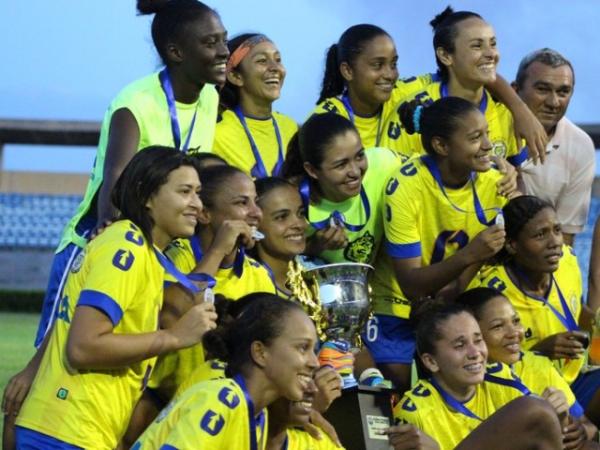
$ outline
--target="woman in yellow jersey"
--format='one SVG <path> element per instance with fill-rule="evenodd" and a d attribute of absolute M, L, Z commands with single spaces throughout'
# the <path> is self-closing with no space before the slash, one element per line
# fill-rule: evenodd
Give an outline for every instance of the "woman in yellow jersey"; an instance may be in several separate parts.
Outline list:
<path fill-rule="evenodd" d="M 35 345 L 39 346 L 56 318 L 56 313 L 69 266 L 90 236 L 92 230 L 111 220 L 117 214 L 109 199 L 116 180 L 127 163 L 137 151 L 152 145 L 165 145 L 183 151 L 193 150 L 210 151 L 212 147 L 218 107 L 218 94 L 214 85 L 225 83 L 225 66 L 227 59 L 226 32 L 217 13 L 202 2 L 195 0 L 138 0 L 139 14 L 153 14 L 152 36 L 155 47 L 165 68 L 160 71 L 135 81 L 124 88 L 111 103 L 103 120 L 99 143 L 92 173 L 83 200 L 74 216 L 66 226 L 52 264 Z"/>
<path fill-rule="evenodd" d="M 582 371 L 586 359 L 585 350 L 589 339 L 586 331 L 590 331 L 590 315 L 581 301 L 582 291 L 581 276 L 576 258 L 569 247 L 563 245 L 561 229 L 554 210 L 550 204 L 534 196 L 523 196 L 510 201 L 503 209 L 506 231 L 506 246 L 498 256 L 496 264 L 483 271 L 480 283 L 501 292 L 510 300 L 520 317 L 525 330 L 524 348 L 538 352 L 550 358 L 568 382 L 587 415 L 594 421 L 600 410 L 600 371 Z"/>
<path fill-rule="evenodd" d="M 83 448 L 114 449 L 125 430 L 130 415 L 148 380 L 156 356 L 194 345 L 199 342 L 206 331 L 215 327 L 214 305 L 204 304 L 196 305 L 170 328 L 157 331 L 158 312 L 162 304 L 164 271 L 181 276 L 162 252 L 172 239 L 192 235 L 203 205 L 198 197 L 200 183 L 195 160 L 169 147 L 151 147 L 134 156 L 115 185 L 112 202 L 120 212 L 119 219 L 88 245 L 72 266 L 67 280 L 56 323 L 46 344 L 36 377 L 17 419 L 17 448 Z"/>
<path fill-rule="evenodd" d="M 457 97 L 448 97 L 439 100 L 426 107 L 418 106 L 405 119 L 404 127 L 419 127 L 427 155 L 407 161 L 388 181 L 385 191 L 385 243 L 379 255 L 372 281 L 374 318 L 367 325 L 365 342 L 383 374 L 400 388 L 406 390 L 410 385 L 410 368 L 414 353 L 414 333 L 408 321 L 411 305 L 426 296 L 443 295 L 450 296 L 457 295 L 467 284 L 484 262 L 502 248 L 504 233 L 500 226 L 493 224 L 494 218 L 507 199 L 497 193 L 496 184 L 501 177 L 500 173 L 491 167 L 491 144 L 488 138 L 485 118 L 472 103 Z"/>
<path fill-rule="evenodd" d="M 231 378 L 208 381 L 196 384 L 185 392 L 179 400 L 163 411 L 155 423 L 150 426 L 133 447 L 137 450 L 161 448 L 200 448 L 248 450 L 264 449 L 266 444 L 265 408 L 281 397 L 301 402 L 318 364 L 313 350 L 317 340 L 314 325 L 298 304 L 285 301 L 271 294 L 265 294 L 260 298 L 250 303 L 236 319 L 227 326 L 207 334 L 204 344 L 210 354 L 227 363 L 226 374 Z"/>
<path fill-rule="evenodd" d="M 327 52 L 321 92 L 314 113 L 332 112 L 344 116 L 354 124 L 359 133 L 365 148 L 378 147 L 385 147 L 396 152 L 401 150 L 397 144 L 400 133 L 400 123 L 395 106 L 401 100 L 421 90 L 431 82 L 431 76 L 427 75 L 404 81 L 398 79 L 397 61 L 398 57 L 394 43 L 390 35 L 384 30 L 374 25 L 360 24 L 348 28 L 341 36 L 338 42 L 330 47 Z"/>
<path fill-rule="evenodd" d="M 216 127 L 214 152 L 227 160 L 229 164 L 237 167 L 256 179 L 280 174 L 288 143 L 299 127 L 291 117 L 273 111 L 272 104 L 279 99 L 286 73 L 279 50 L 269 38 L 262 34 L 248 33 L 234 37 L 227 45 L 231 53 L 227 66 L 227 80 L 220 94 L 221 106 L 225 108 Z"/>
<path fill-rule="evenodd" d="M 394 416 L 398 421 L 411 423 L 435 439 L 442 450 L 491 449 L 563 449 L 560 425 L 556 413 L 546 401 L 523 396 L 529 393 L 520 381 L 512 375 L 508 367 L 497 364 L 486 369 L 487 349 L 477 322 L 466 306 L 445 302 L 424 300 L 412 314 L 416 322 L 417 352 L 423 375 L 414 388 L 407 392 L 394 409 Z M 503 430 L 501 440 L 497 430 Z M 393 435 L 395 427 L 387 431 Z"/>
<path fill-rule="evenodd" d="M 401 163 L 390 150 L 382 148 L 373 149 L 366 152 L 356 129 L 348 119 L 336 114 L 319 114 L 309 118 L 291 142 L 284 168 L 284 176 L 299 184 L 299 189 L 309 226 L 306 255 L 319 257 L 330 263 L 343 262 L 372 263 L 383 234 L 382 217 L 382 194 L 388 176 Z"/>
<path fill-rule="evenodd" d="M 199 227 L 191 238 L 174 241 L 165 252 L 180 271 L 191 276 L 198 272 L 211 273 L 206 267 L 215 267 L 214 272 L 216 284 L 213 288 L 214 292 L 235 300 L 247 294 L 258 292 L 276 293 L 276 288 L 267 269 L 255 260 L 246 254 L 246 249 L 255 246 L 255 232 L 263 215 L 256 203 L 256 192 L 253 180 L 240 170 L 231 166 L 214 166 L 202 170 L 200 174 L 203 188 L 200 195 L 205 208 L 199 213 Z M 167 355 L 159 360 L 155 373 L 148 385 L 158 393 L 163 402 L 168 402 L 181 382 L 189 375 L 196 365 L 204 361 L 204 353 L 201 345 L 173 354 Z M 165 290 L 165 306 L 161 314 L 161 325 L 168 326 L 188 310 L 197 300 L 191 292 L 175 279 L 167 277 L 167 286 Z M 230 243 L 228 247 L 219 244 L 220 252 L 210 251 L 218 241 Z"/>
<path fill-rule="evenodd" d="M 386 31 L 374 25 L 360 24 L 348 28 L 341 36 L 338 42 L 329 48 L 327 54 L 321 92 L 314 113 L 334 112 L 351 120 L 356 127 L 366 148 L 382 146 L 394 151 L 404 160 L 410 158 L 413 149 L 405 143 L 398 107 L 400 103 L 411 99 L 433 82 L 440 81 L 437 74 L 429 74 L 398 80 L 397 61 L 398 57 L 393 40 Z M 527 140 L 534 156 L 545 151 L 546 132 L 535 117 L 507 83 L 500 78 L 492 84 L 494 94 L 508 105 L 518 119 L 519 131 Z"/>
<path fill-rule="evenodd" d="M 293 294 L 293 289 L 289 282 L 288 275 L 290 269 L 300 270 L 301 262 L 296 258 L 305 251 L 306 243 L 305 232 L 307 228 L 304 207 L 296 186 L 282 178 L 272 177 L 255 180 L 258 198 L 257 202 L 262 211 L 262 219 L 258 229 L 265 237 L 255 245 L 257 260 L 267 267 L 272 276 L 279 295 L 285 298 L 290 298 Z"/>
<path fill-rule="evenodd" d="M 586 440 L 596 438 L 598 430 L 585 416 L 570 387 L 547 357 L 528 351 L 523 351 L 520 345 L 524 337 L 524 330 L 519 317 L 508 299 L 494 289 L 479 286 L 460 295 L 457 301 L 471 309 L 478 322 L 489 353 L 489 361 L 509 364 L 516 376 L 535 394 L 548 400 L 562 418 L 561 422 L 563 429 L 565 448 L 577 448 Z"/>
<path fill-rule="evenodd" d="M 475 104 L 485 116 L 489 129 L 489 137 L 493 147 L 492 154 L 500 158 L 506 158 L 515 166 L 519 166 L 527 157 L 527 150 L 518 144 L 515 135 L 512 114 L 503 104 L 496 101 L 485 88 L 497 80 L 496 68 L 499 58 L 499 53 L 496 44 L 496 38 L 493 28 L 476 13 L 465 11 L 454 12 L 452 8 L 448 7 L 431 21 L 434 33 L 433 42 L 438 70 L 437 79 L 413 96 L 418 102 L 427 103 L 449 96 L 460 97 Z M 402 150 L 409 154 L 424 154 L 424 148 L 418 136 L 410 136 L 410 133 L 402 133 Z M 406 102 L 410 99 L 406 98 L 401 101 Z"/>

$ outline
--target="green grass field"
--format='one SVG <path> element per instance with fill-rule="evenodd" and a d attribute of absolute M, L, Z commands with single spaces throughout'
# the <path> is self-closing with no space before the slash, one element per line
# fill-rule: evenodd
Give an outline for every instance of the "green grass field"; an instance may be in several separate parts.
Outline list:
<path fill-rule="evenodd" d="M 8 380 L 17 372 L 22 369 L 34 354 L 33 342 L 39 318 L 39 314 L 20 313 L 4 312 L 0 312 L 0 356 L 0 392 L 3 392 Z M 0 426 L 0 440 L 2 435 L 2 430 Z"/>

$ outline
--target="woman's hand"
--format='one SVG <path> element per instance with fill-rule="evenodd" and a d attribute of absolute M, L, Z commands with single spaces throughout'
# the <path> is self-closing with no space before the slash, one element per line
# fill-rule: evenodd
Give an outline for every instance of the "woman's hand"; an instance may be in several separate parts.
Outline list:
<path fill-rule="evenodd" d="M 392 426 L 385 431 L 388 436 L 390 444 L 394 450 L 439 450 L 440 448 L 436 441 L 434 440 L 424 432 L 413 425 L 404 423 Z"/>
<path fill-rule="evenodd" d="M 203 335 L 208 331 L 216 328 L 217 315 L 214 304 L 210 303 L 201 303 L 193 306 L 167 331 L 176 338 L 180 348 L 184 348 L 189 347 L 201 342 Z"/>
<path fill-rule="evenodd" d="M 583 448 L 583 446 L 587 439 L 585 428 L 580 420 L 576 418 L 570 417 L 569 422 L 566 426 L 563 426 L 563 442 L 565 450 L 575 450 Z"/>
<path fill-rule="evenodd" d="M 549 402 L 557 414 L 560 422 L 562 426 L 566 426 L 569 422 L 569 406 L 565 394 L 560 390 L 556 388 L 552 387 L 547 387 L 542 394 L 542 398 Z"/>
<path fill-rule="evenodd" d="M 232 253 L 238 245 L 242 245 L 247 248 L 251 248 L 254 246 L 255 242 L 252 236 L 252 227 L 242 220 L 224 220 L 218 230 L 215 237 L 210 247 L 210 251 L 215 251 L 222 255 L 223 257 Z"/>
<path fill-rule="evenodd" d="M 475 238 L 465 246 L 463 250 L 468 253 L 473 264 L 486 261 L 492 257 L 503 248 L 505 241 L 505 232 L 504 228 L 497 225 L 492 225 L 475 236 Z"/>
<path fill-rule="evenodd" d="M 342 382 L 341 376 L 339 374 L 335 369 L 329 366 L 322 366 L 315 372 L 314 379 L 316 385 L 318 389 L 313 402 L 313 408 L 321 413 L 325 413 L 333 401 L 341 396 Z"/>
<path fill-rule="evenodd" d="M 344 228 L 336 225 L 337 226 L 329 226 L 320 230 L 318 230 L 311 236 L 307 240 L 307 249 L 306 254 L 313 256 L 318 256 L 323 252 L 327 250 L 335 250 L 343 248 L 349 243 Z"/>
<path fill-rule="evenodd" d="M 533 346 L 531 350 L 536 351 L 546 356 L 551 359 L 560 359 L 564 358 L 569 359 L 578 359 L 584 354 L 585 348 L 581 341 L 582 337 L 581 333 L 575 332 L 564 332 L 552 335 L 540 341 Z"/>
<path fill-rule="evenodd" d="M 19 372 L 10 379 L 4 390 L 2 401 L 2 412 L 6 415 L 17 416 L 20 410 L 22 404 L 29 391 L 37 372 L 37 367 L 32 367 L 29 363 L 23 370 Z"/>
<path fill-rule="evenodd" d="M 495 156 L 491 157 L 497 167 L 499 172 L 504 175 L 497 183 L 497 190 L 498 194 L 511 199 L 518 191 L 518 171 L 506 159 Z"/>
<path fill-rule="evenodd" d="M 528 147 L 528 155 L 533 161 L 535 165 L 539 161 L 543 164 L 545 160 L 546 150 L 546 146 L 548 141 L 548 137 L 543 126 L 527 106 L 523 102 L 522 106 L 512 108 L 514 123 L 514 130 L 517 144 L 517 148 L 521 148 L 522 139 L 525 139 Z"/>
<path fill-rule="evenodd" d="M 310 415 L 310 422 L 306 423 L 303 427 L 304 431 L 305 431 L 315 439 L 320 440 L 322 439 L 321 430 L 326 433 L 329 438 L 339 447 L 343 447 L 336 432 L 334 427 L 317 411 L 313 409 Z"/>

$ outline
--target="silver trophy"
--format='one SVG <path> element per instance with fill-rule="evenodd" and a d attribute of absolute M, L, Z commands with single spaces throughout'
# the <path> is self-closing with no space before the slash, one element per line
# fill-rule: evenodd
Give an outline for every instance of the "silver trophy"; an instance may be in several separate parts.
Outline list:
<path fill-rule="evenodd" d="M 303 276 L 308 286 L 319 301 L 321 309 L 321 328 L 326 337 L 326 341 L 322 346 L 318 356 L 322 364 L 329 364 L 338 370 L 344 381 L 344 388 L 356 386 L 357 382 L 353 375 L 353 351 L 358 345 L 360 333 L 369 315 L 370 302 L 369 297 L 368 274 L 374 268 L 368 264 L 354 263 L 338 263 L 318 267 L 304 271 Z M 329 363 L 328 358 L 333 355 L 339 357 L 333 364 Z"/>

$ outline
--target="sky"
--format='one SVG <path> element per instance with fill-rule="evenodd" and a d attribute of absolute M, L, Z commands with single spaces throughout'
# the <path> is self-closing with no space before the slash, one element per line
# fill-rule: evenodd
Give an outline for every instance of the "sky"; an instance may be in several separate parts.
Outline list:
<path fill-rule="evenodd" d="M 150 16 L 137 16 L 134 0 L 104 0 L 95 2 L 82 0 L 0 0 L 0 37 L 3 66 L 0 76 L 0 119 L 101 120 L 112 98 L 128 83 L 161 68 L 150 35 Z M 314 106 L 319 91 L 326 49 L 335 42 L 346 28 L 357 23 L 373 23 L 387 30 L 395 40 L 399 56 L 399 70 L 402 78 L 435 70 L 431 28 L 427 23 L 447 5 L 448 1 L 430 0 L 411 2 L 403 0 L 263 0 L 241 1 L 224 0 L 207 4 L 217 9 L 230 36 L 249 31 L 266 33 L 279 46 L 288 75 L 280 98 L 274 108 L 302 122 Z M 473 10 L 495 27 L 501 58 L 498 72 L 512 81 L 520 59 L 530 51 L 546 46 L 556 49 L 572 61 L 576 73 L 576 89 L 567 115 L 577 123 L 600 123 L 600 90 L 596 89 L 595 75 L 600 73 L 600 5 L 597 0 L 461 0 L 450 3 L 457 10 Z M 5 145 L 3 169 L 86 173 L 91 169 L 95 148 Z"/>

